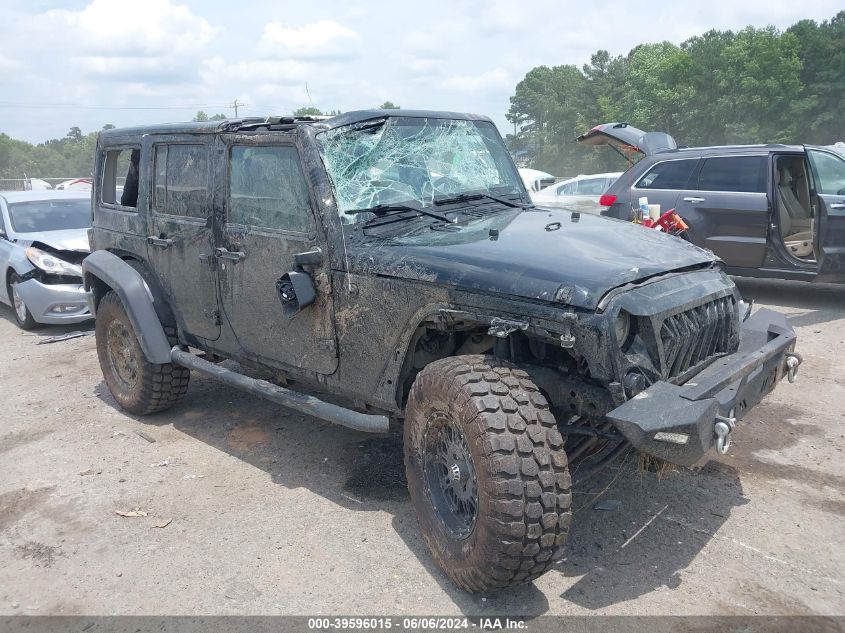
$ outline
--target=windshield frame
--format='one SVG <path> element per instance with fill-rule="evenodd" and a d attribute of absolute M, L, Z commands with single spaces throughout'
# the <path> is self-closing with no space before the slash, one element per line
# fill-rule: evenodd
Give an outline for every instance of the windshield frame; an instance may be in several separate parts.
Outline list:
<path fill-rule="evenodd" d="M 6 202 L 6 213 L 8 220 L 8 227 L 12 233 L 22 235 L 34 233 L 43 233 L 55 231 L 65 231 L 86 230 L 92 227 L 91 208 L 90 198 L 81 198 L 69 197 L 67 198 L 49 198 Z M 19 228 L 16 223 L 15 212 L 23 207 L 34 207 L 38 205 L 46 205 L 51 208 L 54 204 L 72 208 L 78 206 L 86 221 L 85 226 L 62 228 L 38 228 L 30 230 L 26 228 Z"/>
<path fill-rule="evenodd" d="M 487 118 L 464 118 L 460 116 L 437 117 L 414 113 L 400 114 L 396 113 L 352 122 L 320 131 L 315 136 L 316 147 L 332 191 L 338 216 L 343 224 L 358 224 L 374 217 L 363 211 L 383 205 L 399 205 L 422 209 L 436 209 L 440 198 L 481 192 L 517 198 L 522 203 L 530 204 L 530 199 L 511 155 L 496 126 Z M 423 151 L 398 158 L 391 156 L 389 152 L 379 155 L 371 151 L 381 146 L 386 134 L 396 131 L 402 140 L 400 127 L 419 128 L 418 134 L 429 128 L 434 131 L 420 137 L 425 145 L 419 149 L 427 150 L 437 141 L 436 134 L 441 129 L 447 130 L 440 137 L 446 140 L 443 149 L 446 155 L 451 148 L 448 142 L 455 142 L 454 149 L 467 149 L 474 143 L 477 150 L 483 148 L 486 152 L 474 152 L 478 163 L 496 183 L 461 182 L 447 173 L 440 177 L 455 183 L 450 190 L 436 189 L 432 182 L 436 173 L 429 160 L 433 155 Z M 372 162 L 355 173 L 361 184 L 352 203 L 349 198 L 344 205 L 336 180 L 339 165 L 327 157 L 328 143 L 335 138 L 358 132 L 379 134 L 368 151 L 361 154 Z M 393 169 L 411 171 L 423 175 L 421 188 L 428 190 L 408 196 L 391 191 L 394 185 L 411 189 L 410 179 L 401 177 L 381 179 L 386 186 L 379 190 L 364 192 L 367 187 L 379 180 L 370 176 L 379 168 L 378 177 Z M 449 135 L 451 125 L 476 128 L 479 132 L 470 135 L 465 148 L 458 144 L 458 134 Z M 402 158 L 421 158 L 422 166 L 402 164 Z M 360 158 L 356 155 L 355 159 L 345 166 L 346 172 Z M 385 193 L 396 194 L 383 201 L 378 197 Z M 402 145 L 396 144 L 387 148 L 393 150 Z"/>

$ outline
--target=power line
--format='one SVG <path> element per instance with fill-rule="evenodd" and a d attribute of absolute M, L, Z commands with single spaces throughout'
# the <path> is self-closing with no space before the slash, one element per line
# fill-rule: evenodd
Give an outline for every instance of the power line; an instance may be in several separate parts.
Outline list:
<path fill-rule="evenodd" d="M 39 109 L 84 109 L 107 110 L 188 110 L 196 108 L 230 108 L 233 104 L 194 104 L 159 106 L 120 106 L 100 105 L 78 104 L 43 104 L 45 103 L 33 104 L 4 102 L 0 102 L 0 108 Z M 236 103 L 237 108 L 247 105 L 242 103 Z"/>

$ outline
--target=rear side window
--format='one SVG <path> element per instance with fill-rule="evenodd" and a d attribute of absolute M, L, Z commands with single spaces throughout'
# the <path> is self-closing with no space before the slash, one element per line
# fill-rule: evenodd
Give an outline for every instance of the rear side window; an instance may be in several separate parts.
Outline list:
<path fill-rule="evenodd" d="M 718 157 L 705 159 L 698 177 L 698 190 L 707 191 L 766 193 L 766 156 L 738 156 L 736 157 Z"/>
<path fill-rule="evenodd" d="M 290 146 L 236 146 L 232 147 L 230 157 L 230 192 L 228 221 L 232 223 L 310 234 L 314 228 L 314 221 L 310 206 L 307 186 L 301 169 L 297 150 Z"/>
<path fill-rule="evenodd" d="M 654 165 L 638 183 L 636 187 L 642 189 L 659 189 L 680 190 L 688 188 L 690 178 L 698 162 L 698 159 L 688 159 L 686 160 L 675 160 L 663 162 Z"/>
<path fill-rule="evenodd" d="M 604 193 L 606 180 L 605 178 L 593 178 L 579 181 L 577 191 L 579 195 L 600 195 Z"/>
<path fill-rule="evenodd" d="M 100 200 L 103 204 L 119 206 L 129 209 L 137 209 L 139 180 L 138 173 L 140 157 L 140 147 L 106 150 L 101 187 Z"/>
<path fill-rule="evenodd" d="M 208 214 L 208 151 L 205 145 L 174 144 L 156 146 L 155 154 L 153 187 L 154 207 L 159 213 L 195 218 L 205 219 Z"/>

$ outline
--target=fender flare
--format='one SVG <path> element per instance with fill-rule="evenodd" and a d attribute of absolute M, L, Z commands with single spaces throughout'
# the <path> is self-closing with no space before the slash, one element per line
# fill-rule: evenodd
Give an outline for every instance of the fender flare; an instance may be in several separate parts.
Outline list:
<path fill-rule="evenodd" d="M 155 309 L 152 295 L 140 272 L 111 252 L 99 250 L 92 253 L 83 260 L 82 265 L 84 286 L 92 314 L 96 315 L 97 304 L 104 293 L 102 286 L 114 291 L 118 296 L 126 310 L 142 350 L 151 363 L 162 364 L 171 363 L 171 347 Z"/>

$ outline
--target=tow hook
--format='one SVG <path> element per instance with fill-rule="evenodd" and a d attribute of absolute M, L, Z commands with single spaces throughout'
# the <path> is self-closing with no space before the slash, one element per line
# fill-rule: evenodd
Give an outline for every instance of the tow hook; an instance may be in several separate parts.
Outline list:
<path fill-rule="evenodd" d="M 787 378 L 790 383 L 794 383 L 798 369 L 803 360 L 801 356 L 795 352 L 791 352 L 786 355 L 786 361 L 785 361 L 787 372 Z"/>
<path fill-rule="evenodd" d="M 717 415 L 714 430 L 717 437 L 716 442 L 717 451 L 721 454 L 726 454 L 731 444 L 730 434 L 735 427 L 736 417 L 726 417 Z"/>

